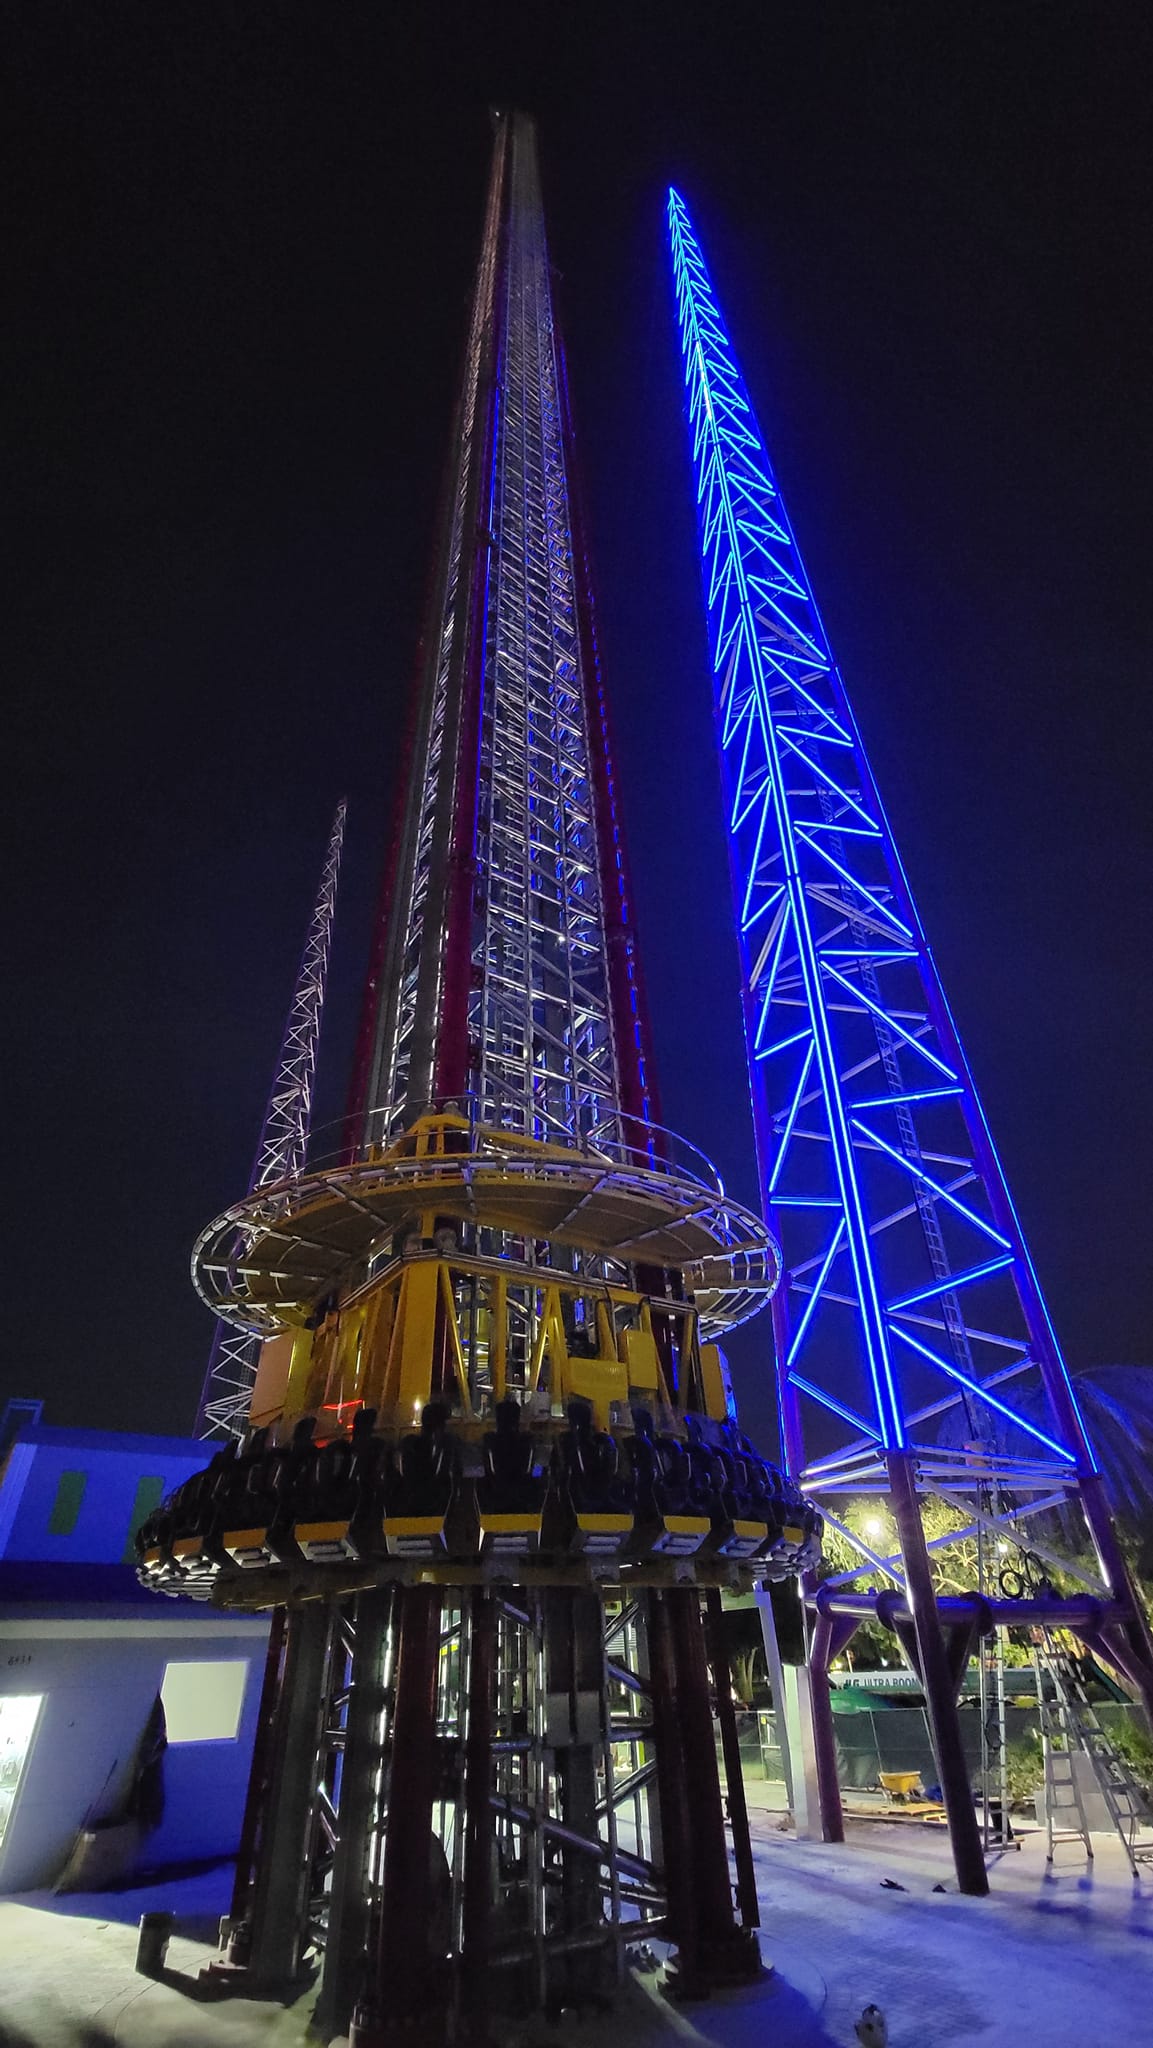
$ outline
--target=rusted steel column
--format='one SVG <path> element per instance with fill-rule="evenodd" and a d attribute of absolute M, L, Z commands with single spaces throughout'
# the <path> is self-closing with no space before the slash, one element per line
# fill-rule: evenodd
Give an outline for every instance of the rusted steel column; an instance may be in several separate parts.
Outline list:
<path fill-rule="evenodd" d="M 906 1452 L 886 1453 L 892 1503 L 906 1576 L 907 1598 L 915 1631 L 919 1665 L 959 1887 L 964 1894 L 984 1896 L 989 1888 L 980 1829 L 962 1743 L 956 1689 L 937 1612 L 929 1559 L 917 1500 L 911 1459 Z"/>
<path fill-rule="evenodd" d="M 431 1982 L 430 1930 L 433 1922 L 432 1871 L 432 1810 L 436 1787 L 436 1714 L 441 1593 L 436 1587 L 416 1586 L 405 1589 L 398 1602 L 398 1656 L 382 1892 L 375 1950 L 369 1957 L 369 1982 L 354 2015 L 350 2035 L 351 2048 L 391 2048 L 403 2042 L 433 2048 L 443 2039 L 444 2014 Z"/>
<path fill-rule="evenodd" d="M 754 1931 L 737 1926 L 730 1877 L 699 1594 L 694 1587 L 675 1588 L 664 1595 L 669 1607 L 675 1659 L 676 1713 L 682 1733 L 698 1920 L 698 1969 L 709 1985 L 750 1980 L 761 1973 L 760 1954 Z"/>
<path fill-rule="evenodd" d="M 496 1613 L 492 1595 L 479 1585 L 471 1591 L 464 1799 L 465 1832 L 462 1921 L 462 1973 L 461 1996 L 465 2040 L 486 2041 L 487 1991 L 491 1928 L 493 1829 L 490 1805 L 491 1779 L 492 1704 L 495 1669 Z"/>
<path fill-rule="evenodd" d="M 719 1589 L 711 1588 L 706 1592 L 706 1608 L 709 1657 L 713 1675 L 717 1717 L 720 1728 L 726 1780 L 728 1814 L 732 1829 L 737 1881 L 737 1901 L 743 1926 L 754 1929 L 760 1925 L 759 1906 L 736 1718 L 732 1700 L 731 1665 L 724 1637 L 722 1599 Z"/>
<path fill-rule="evenodd" d="M 697 1901 L 692 1862 L 692 1846 L 688 1804 L 687 1767 L 677 1703 L 676 1670 L 672 1630 L 666 1603 L 669 1595 L 655 1590 L 648 1597 L 648 1650 L 665 1889 L 668 1903 L 668 1935 L 677 1952 L 680 1987 L 690 1994 L 699 1987 Z"/>

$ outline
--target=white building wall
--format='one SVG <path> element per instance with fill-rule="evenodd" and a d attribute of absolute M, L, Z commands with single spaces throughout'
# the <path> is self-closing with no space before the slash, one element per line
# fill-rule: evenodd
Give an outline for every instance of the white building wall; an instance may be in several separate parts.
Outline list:
<path fill-rule="evenodd" d="M 249 1664 L 238 1733 L 232 1740 L 196 1741 L 169 1746 L 164 1757 L 165 1814 L 142 1846 L 137 1867 L 143 1870 L 233 1855 L 238 1841 L 262 1682 L 268 1621 L 262 1616 L 155 1619 L 0 1619 L 0 1694 L 43 1696 L 43 1705 L 9 1824 L 0 1848 L 0 1892 L 48 1886 L 58 1877 L 81 1827 L 89 1819 L 114 1814 L 130 1782 L 135 1751 L 169 1664 L 244 1658 Z"/>

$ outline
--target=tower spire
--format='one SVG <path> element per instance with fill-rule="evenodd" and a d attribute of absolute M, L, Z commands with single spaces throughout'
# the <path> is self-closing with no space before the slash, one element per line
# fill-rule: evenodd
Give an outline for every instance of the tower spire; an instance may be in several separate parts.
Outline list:
<path fill-rule="evenodd" d="M 291 1002 L 249 1184 L 251 1193 L 303 1171 L 310 1129 L 317 1050 L 321 1026 L 335 904 L 347 808 L 343 798 L 337 805 L 328 841 L 320 883 Z M 242 1436 L 246 1427 L 261 1345 L 259 1336 L 217 1320 L 196 1425 L 198 1437 Z"/>
<path fill-rule="evenodd" d="M 620 831 L 593 638 L 586 562 L 577 540 L 566 441 L 571 438 L 532 121 L 499 114 L 435 588 L 420 685 L 412 784 L 389 903 L 363 1108 L 374 1137 L 389 1137 L 434 1100 L 470 1098 L 481 1120 L 537 1137 L 619 1130 L 622 1115 L 649 1119 L 651 1072 L 621 865 Z"/>

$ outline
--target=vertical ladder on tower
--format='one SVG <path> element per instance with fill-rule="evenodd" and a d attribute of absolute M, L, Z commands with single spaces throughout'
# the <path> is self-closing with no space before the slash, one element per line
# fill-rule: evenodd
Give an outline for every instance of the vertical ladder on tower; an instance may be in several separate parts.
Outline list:
<path fill-rule="evenodd" d="M 1064 1841 L 1080 1839 L 1090 1860 L 1094 1855 L 1084 1797 L 1084 1780 L 1076 1768 L 1079 1755 L 1087 1759 L 1089 1776 L 1105 1807 L 1135 1877 L 1140 1875 L 1139 1865 L 1153 1863 L 1153 1841 L 1139 1841 L 1141 1827 L 1153 1824 L 1153 1815 L 1124 1760 L 1102 1726 L 1074 1658 L 1046 1631 L 1034 1653 L 1044 1758 L 1047 1861 L 1053 1861 L 1055 1847 Z M 1075 1824 L 1062 1825 L 1062 1816 L 1075 1817 Z M 1052 1697 L 1045 1696 L 1045 1679 L 1052 1686 Z"/>

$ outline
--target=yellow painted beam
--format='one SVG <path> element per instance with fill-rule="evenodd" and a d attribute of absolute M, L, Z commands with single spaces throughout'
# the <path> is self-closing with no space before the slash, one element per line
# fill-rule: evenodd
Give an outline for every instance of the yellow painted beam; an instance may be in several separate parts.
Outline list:
<path fill-rule="evenodd" d="M 470 1417 L 473 1413 L 467 1368 L 461 1342 L 455 1298 L 449 1266 L 445 1263 L 437 1262 L 442 1302 L 450 1341 L 451 1353 L 465 1415 Z"/>

